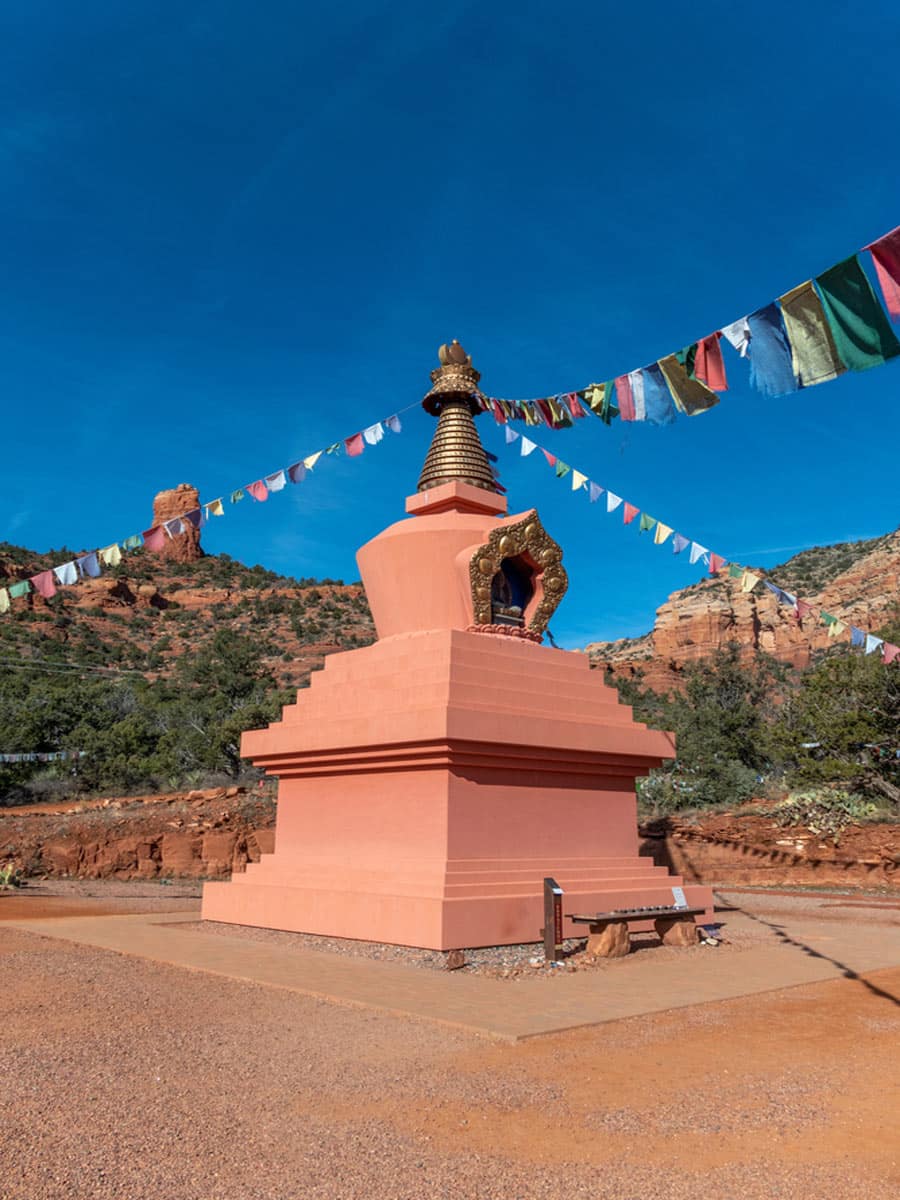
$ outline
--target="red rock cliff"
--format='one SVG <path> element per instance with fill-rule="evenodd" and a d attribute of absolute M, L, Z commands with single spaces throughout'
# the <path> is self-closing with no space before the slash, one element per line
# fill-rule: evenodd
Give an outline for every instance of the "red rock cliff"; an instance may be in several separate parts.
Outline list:
<path fill-rule="evenodd" d="M 185 482 L 174 488 L 159 492 L 154 499 L 152 526 L 158 526 L 171 519 L 182 515 L 199 507 L 200 502 L 198 490 Z M 202 557 L 204 553 L 200 545 L 200 531 L 188 522 L 184 522 L 185 532 L 167 539 L 164 548 L 157 554 L 175 562 L 192 562 Z"/>

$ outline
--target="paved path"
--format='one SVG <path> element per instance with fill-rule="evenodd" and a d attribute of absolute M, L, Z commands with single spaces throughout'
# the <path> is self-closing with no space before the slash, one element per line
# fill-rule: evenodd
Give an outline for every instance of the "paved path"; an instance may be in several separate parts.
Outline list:
<path fill-rule="evenodd" d="M 754 902 L 754 911 L 728 913 L 729 929 L 754 928 L 764 936 L 760 944 L 734 952 L 703 951 L 662 959 L 637 955 L 599 970 L 513 981 L 444 972 L 204 933 L 196 927 L 196 912 L 13 920 L 7 923 L 20 930 L 263 985 L 282 988 L 344 1004 L 365 1006 L 425 1019 L 509 1041 L 666 1010 L 875 971 L 900 965 L 900 918 L 877 910 L 840 919 L 830 912 L 819 917 L 804 910 L 789 914 Z M 860 986 L 877 988 L 877 980 L 861 981 Z"/>

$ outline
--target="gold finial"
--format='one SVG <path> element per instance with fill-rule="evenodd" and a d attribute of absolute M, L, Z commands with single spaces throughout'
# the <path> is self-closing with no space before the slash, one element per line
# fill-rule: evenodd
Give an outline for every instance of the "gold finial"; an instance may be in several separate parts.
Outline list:
<path fill-rule="evenodd" d="M 432 387 L 423 400 L 423 406 L 430 414 L 440 417 L 418 484 L 418 491 L 424 491 L 444 483 L 459 481 L 496 493 L 497 487 L 486 456 L 473 422 L 473 416 L 482 411 L 478 386 L 480 374 L 473 368 L 471 358 L 457 341 L 453 340 L 450 344 L 441 346 L 437 354 L 442 365 L 431 372 Z"/>

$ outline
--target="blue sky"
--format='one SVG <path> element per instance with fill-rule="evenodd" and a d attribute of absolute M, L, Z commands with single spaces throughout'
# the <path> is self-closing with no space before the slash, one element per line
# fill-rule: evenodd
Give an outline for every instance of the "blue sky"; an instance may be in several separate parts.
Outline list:
<path fill-rule="evenodd" d="M 646 364 L 762 305 L 900 223 L 900 159 L 896 153 L 900 11 L 889 3 L 689 4 L 370 4 L 67 2 L 33 2 L 0 13 L 0 374 L 5 448 L 0 537 L 36 548 L 93 548 L 147 527 L 154 491 L 189 480 L 209 500 L 415 402 L 424 393 L 440 342 L 459 337 L 495 396 L 530 397 L 576 388 Z M 603 485 L 726 556 L 765 567 L 808 545 L 876 535 L 896 526 L 899 367 L 892 365 L 773 401 L 752 392 L 743 364 L 725 348 L 731 389 L 712 413 L 665 428 L 585 421 L 539 440 Z M 314 478 L 259 505 L 248 499 L 204 533 L 206 548 L 292 574 L 357 578 L 354 549 L 404 512 L 434 426 L 420 408 L 404 416 L 404 432 L 356 460 L 324 459 Z M 699 571 L 571 492 L 541 461 L 509 455 L 491 417 L 478 418 L 485 445 L 497 454 L 513 512 L 535 505 L 565 549 L 571 589 L 552 626 L 561 645 L 644 632 L 670 591 L 696 580 Z"/>

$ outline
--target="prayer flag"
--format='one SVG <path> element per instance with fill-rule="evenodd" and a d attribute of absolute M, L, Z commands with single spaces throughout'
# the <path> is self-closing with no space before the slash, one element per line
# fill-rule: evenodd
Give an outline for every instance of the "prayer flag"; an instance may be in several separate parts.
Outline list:
<path fill-rule="evenodd" d="M 172 537 L 182 534 L 184 531 L 184 527 L 181 519 L 177 517 L 164 522 L 164 528 L 171 538 Z"/>
<path fill-rule="evenodd" d="M 635 417 L 634 403 L 629 375 L 621 375 L 615 379 L 614 383 L 619 411 L 623 421 L 633 421 Z"/>
<path fill-rule="evenodd" d="M 636 507 L 625 501 L 623 511 L 623 523 L 627 525 L 631 523 L 635 517 L 639 514 L 640 510 Z"/>
<path fill-rule="evenodd" d="M 676 411 L 668 385 L 657 363 L 642 369 L 646 420 L 654 424 L 667 424 L 675 422 Z"/>
<path fill-rule="evenodd" d="M 532 451 L 536 449 L 536 443 L 532 442 L 531 440 L 523 435 L 521 439 L 521 456 L 524 457 L 529 455 Z"/>
<path fill-rule="evenodd" d="M 556 457 L 548 451 L 542 448 L 542 452 L 544 455 L 546 460 L 551 467 L 555 467 L 557 461 Z"/>
<path fill-rule="evenodd" d="M 744 571 L 742 578 L 741 587 L 742 592 L 751 592 L 756 585 L 760 582 L 760 576 L 748 571 Z"/>
<path fill-rule="evenodd" d="M 785 603 L 794 608 L 797 606 L 797 598 L 789 592 L 780 589 L 780 600 Z"/>
<path fill-rule="evenodd" d="M 614 381 L 610 381 L 600 384 L 593 384 L 585 391 L 585 397 L 591 409 L 605 424 L 609 425 L 614 417 L 618 416 L 619 409 L 613 404 Z"/>
<path fill-rule="evenodd" d="M 0 614 L 4 614 L 8 612 L 10 607 L 9 591 L 3 586 L 0 590 Z"/>
<path fill-rule="evenodd" d="M 726 326 L 720 331 L 726 339 L 739 353 L 742 358 L 747 356 L 750 346 L 752 335 L 749 322 L 746 316 Z"/>
<path fill-rule="evenodd" d="M 865 643 L 866 635 L 864 631 L 852 625 L 851 626 L 851 646 L 856 647 L 862 647 Z"/>
<path fill-rule="evenodd" d="M 584 487 L 584 486 L 587 481 L 587 476 L 577 470 L 573 469 L 572 472 L 572 490 L 575 491 L 579 490 Z"/>
<path fill-rule="evenodd" d="M 65 586 L 70 586 L 76 584 L 78 579 L 78 575 L 74 560 L 54 568 L 54 573 L 60 585 Z"/>
<path fill-rule="evenodd" d="M 709 409 L 719 403 L 719 397 L 702 382 L 689 376 L 684 366 L 675 355 L 669 355 L 658 361 L 658 365 L 664 376 L 677 406 L 680 411 L 688 415 L 696 415 Z"/>
<path fill-rule="evenodd" d="M 35 590 L 45 599 L 49 599 L 55 596 L 57 590 L 52 570 L 47 569 L 31 578 L 31 582 Z"/>
<path fill-rule="evenodd" d="M 555 467 L 555 473 L 557 478 L 562 478 L 569 473 L 571 469 L 569 465 L 557 459 Z"/>
<path fill-rule="evenodd" d="M 698 560 L 702 560 L 705 565 L 709 553 L 708 549 L 695 542 L 692 541 L 690 555 L 690 564 L 695 564 Z"/>
<path fill-rule="evenodd" d="M 306 473 L 306 468 L 303 462 L 301 461 L 290 465 L 287 469 L 287 475 L 292 484 L 299 484 L 304 480 Z"/>
<path fill-rule="evenodd" d="M 346 438 L 344 443 L 348 456 L 355 457 L 363 453 L 365 444 L 362 433 L 358 433 L 347 439 Z"/>
<path fill-rule="evenodd" d="M 743 568 L 742 568 L 736 564 L 730 564 L 728 571 L 728 577 L 732 579 L 741 579 L 743 576 Z"/>
<path fill-rule="evenodd" d="M 828 637 L 835 638 L 844 632 L 845 632 L 847 627 L 846 624 L 839 620 L 828 626 Z"/>
<path fill-rule="evenodd" d="M 571 427 L 573 423 L 567 409 L 563 407 L 558 398 L 549 398 L 546 402 L 550 410 L 552 416 L 551 427 L 555 429 L 567 428 Z"/>
<path fill-rule="evenodd" d="M 9 596 L 14 599 L 20 598 L 29 594 L 32 589 L 31 583 L 27 580 L 22 580 L 10 585 L 8 589 Z"/>
<path fill-rule="evenodd" d="M 726 564 L 726 560 L 721 556 L 714 553 L 709 553 L 709 568 L 710 574 L 715 574 L 723 568 Z"/>
<path fill-rule="evenodd" d="M 526 425 L 531 426 L 539 425 L 541 422 L 538 416 L 533 402 L 520 402 L 520 406 Z"/>
<path fill-rule="evenodd" d="M 792 369 L 802 388 L 834 379 L 846 370 L 841 361 L 819 297 L 811 281 L 807 281 L 778 298 L 792 353 Z"/>
<path fill-rule="evenodd" d="M 498 400 L 494 399 L 489 402 L 495 418 L 495 421 L 499 424 L 506 424 L 508 418 L 506 413 Z"/>
<path fill-rule="evenodd" d="M 259 502 L 265 502 L 268 498 L 268 490 L 262 480 L 257 480 L 246 487 L 246 492 Z"/>
<path fill-rule="evenodd" d="M 114 543 L 100 550 L 100 558 L 103 563 L 108 566 L 116 566 L 120 565 L 122 558 L 120 547 L 117 543 Z"/>
<path fill-rule="evenodd" d="M 122 543 L 124 550 L 131 550 L 138 549 L 142 543 L 139 535 L 129 535 Z"/>
<path fill-rule="evenodd" d="M 230 500 L 230 504 L 235 504 L 243 500 L 245 496 L 244 489 L 237 489 L 231 493 Z"/>
<path fill-rule="evenodd" d="M 265 477 L 265 483 L 270 492 L 277 492 L 284 489 L 287 481 L 285 471 L 282 469 L 275 473 Z"/>
<path fill-rule="evenodd" d="M 305 469 L 309 471 L 313 470 L 320 457 L 321 457 L 322 451 L 318 451 L 304 459 L 302 463 Z"/>
<path fill-rule="evenodd" d="M 820 611 L 819 615 L 821 619 L 826 626 L 830 626 L 836 622 L 837 618 L 830 614 L 824 611 Z"/>
<path fill-rule="evenodd" d="M 889 664 L 895 661 L 900 655 L 900 647 L 888 642 L 884 642 L 883 647 L 883 663 Z M 1 612 L 3 607 L 0 607 Z"/>
<path fill-rule="evenodd" d="M 697 344 L 694 366 L 694 376 L 709 388 L 716 391 L 724 391 L 728 388 L 720 341 L 722 334 L 718 331 L 701 339 Z"/>
<path fill-rule="evenodd" d="M 507 425 L 505 429 L 505 441 L 507 445 L 511 444 L 520 437 L 519 433 L 514 430 L 511 426 Z"/>
<path fill-rule="evenodd" d="M 871 244 L 866 248 L 871 252 L 876 273 L 888 311 L 895 320 L 900 318 L 900 226 Z"/>
<path fill-rule="evenodd" d="M 870 654 L 876 651 L 884 644 L 883 639 L 880 639 L 871 634 L 867 634 L 865 640 L 865 654 Z"/>
<path fill-rule="evenodd" d="M 652 531 L 654 527 L 657 523 L 656 519 L 642 512 L 639 523 L 639 532 Z"/>
<path fill-rule="evenodd" d="M 795 610 L 798 621 L 802 621 L 809 614 L 814 611 L 814 606 L 805 600 L 799 599 L 795 599 Z"/>
<path fill-rule="evenodd" d="M 547 427 L 552 428 L 554 423 L 554 416 L 546 399 L 539 399 L 534 401 L 535 408 L 541 420 Z"/>
<path fill-rule="evenodd" d="M 573 419 L 584 419 L 587 415 L 581 403 L 577 393 L 573 392 L 567 395 L 566 400 L 569 410 Z"/>
<path fill-rule="evenodd" d="M 389 429 L 396 434 L 400 433 L 402 429 L 401 422 L 398 415 L 394 415 L 386 419 L 384 423 L 387 427 Z"/>
<path fill-rule="evenodd" d="M 622 498 L 608 491 L 607 492 L 607 512 L 610 513 L 614 511 L 619 505 L 623 503 Z"/>
<path fill-rule="evenodd" d="M 634 413 L 633 419 L 636 421 L 644 421 L 646 418 L 646 413 L 644 389 L 644 378 L 640 369 L 629 373 L 629 379 L 633 403 Z"/>
<path fill-rule="evenodd" d="M 768 580 L 764 580 L 764 586 L 775 595 L 778 600 L 782 600 L 783 594 L 782 589 Z"/>
<path fill-rule="evenodd" d="M 797 391 L 798 383 L 793 370 L 791 350 L 778 304 L 772 303 L 748 316 L 752 339 L 750 354 L 751 382 L 758 390 L 769 396 L 778 396 Z"/>
<path fill-rule="evenodd" d="M 143 542 L 146 549 L 153 551 L 158 551 L 162 549 L 165 544 L 165 532 L 161 525 L 150 529 L 142 533 Z"/>
<path fill-rule="evenodd" d="M 605 490 L 594 482 L 589 482 L 589 488 L 590 502 L 593 503 L 597 501 L 603 492 Z"/>
<path fill-rule="evenodd" d="M 384 428 L 380 421 L 363 431 L 363 436 L 366 443 L 373 446 L 379 443 L 384 438 Z"/>
<path fill-rule="evenodd" d="M 325 453 L 328 455 L 338 455 L 341 449 L 342 443 L 338 442 L 332 444 L 325 449 Z"/>
<path fill-rule="evenodd" d="M 859 371 L 883 364 L 887 360 L 900 354 L 900 345 L 857 258 L 854 254 L 816 278 L 826 316 L 832 332 L 839 356 L 848 369 Z"/>
<path fill-rule="evenodd" d="M 101 570 L 96 552 L 92 552 L 76 560 L 77 565 L 81 573 L 82 577 L 87 576 L 94 578 L 101 576 Z"/>
<path fill-rule="evenodd" d="M 201 528 L 205 525 L 206 520 L 201 509 L 199 507 L 183 515 L 183 519 L 188 522 L 196 528 Z"/>
<path fill-rule="evenodd" d="M 674 529 L 658 521 L 654 535 L 654 544 L 659 545 L 663 545 Z"/>
<path fill-rule="evenodd" d="M 207 505 L 207 511 L 214 516 L 220 517 L 224 515 L 224 509 L 222 499 L 220 498 L 214 500 Z"/>
<path fill-rule="evenodd" d="M 690 540 L 679 533 L 675 533 L 673 541 L 673 554 L 679 554 L 690 544 Z"/>

